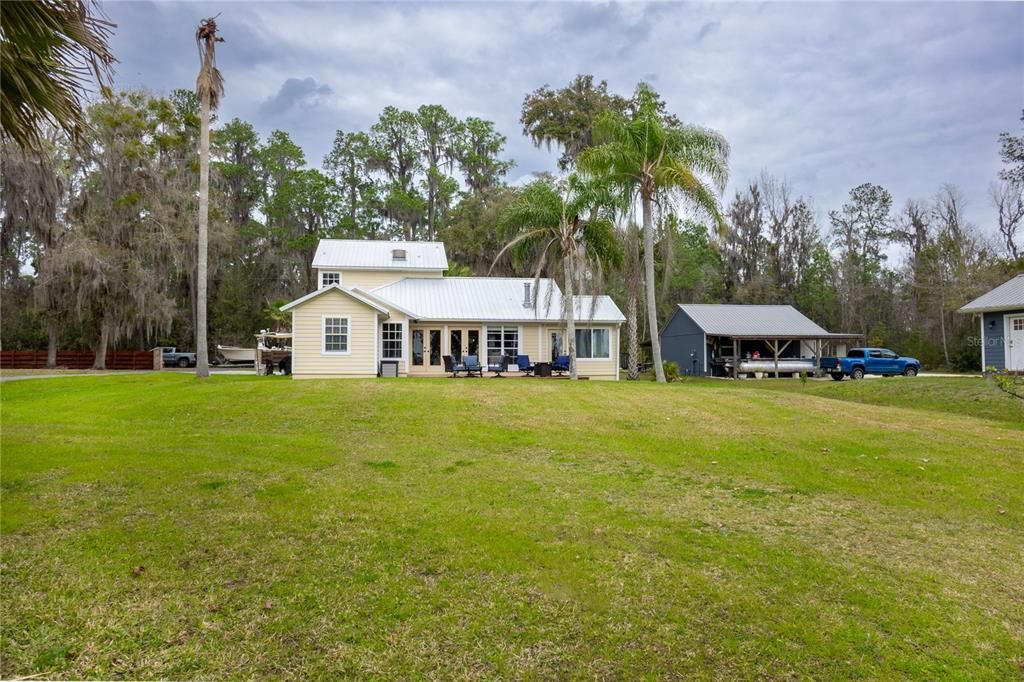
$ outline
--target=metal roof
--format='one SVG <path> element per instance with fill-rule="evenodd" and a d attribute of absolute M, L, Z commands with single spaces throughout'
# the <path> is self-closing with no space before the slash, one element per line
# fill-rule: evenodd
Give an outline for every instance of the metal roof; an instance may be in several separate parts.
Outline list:
<path fill-rule="evenodd" d="M 438 271 L 449 269 L 444 244 L 440 242 L 320 239 L 313 261 L 312 267 L 318 269 L 336 268 L 341 269 L 428 270 Z M 405 251 L 405 260 L 400 260 L 395 258 L 395 251 Z"/>
<path fill-rule="evenodd" d="M 336 284 L 334 284 L 309 293 L 280 307 L 280 311 L 287 311 L 330 291 L 337 291 L 350 297 L 386 315 L 390 314 L 388 310 L 372 300 L 363 293 L 353 289 L 348 289 Z"/>
<path fill-rule="evenodd" d="M 830 333 L 789 305 L 697 304 L 680 304 L 678 308 L 688 315 L 707 335 L 759 338 L 828 338 L 851 337 L 856 335 Z"/>
<path fill-rule="evenodd" d="M 561 292 L 556 283 L 546 278 L 540 280 L 536 305 L 523 305 L 526 298 L 525 285 L 535 286 L 533 278 L 468 277 L 419 278 L 409 277 L 370 291 L 379 301 L 392 303 L 416 314 L 414 319 L 427 320 L 505 321 L 545 321 L 556 322 L 561 319 Z M 611 322 L 618 323 L 624 321 L 624 317 L 612 300 L 606 296 L 576 296 L 576 319 L 580 321 Z"/>
<path fill-rule="evenodd" d="M 958 312 L 965 313 L 974 313 L 1024 309 L 1024 273 L 1020 273 L 1010 280 L 993 289 L 960 308 Z"/>

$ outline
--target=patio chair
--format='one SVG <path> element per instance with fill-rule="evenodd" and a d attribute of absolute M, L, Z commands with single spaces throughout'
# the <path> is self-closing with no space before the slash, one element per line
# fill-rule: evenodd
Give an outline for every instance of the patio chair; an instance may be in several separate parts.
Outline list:
<path fill-rule="evenodd" d="M 535 368 L 533 364 L 531 363 L 528 355 L 517 355 L 516 363 L 520 372 L 521 372 L 526 376 L 531 376 Z"/>
<path fill-rule="evenodd" d="M 445 372 L 451 375 L 451 378 L 457 378 L 459 371 L 465 371 L 465 367 L 461 364 L 455 362 L 453 356 L 449 355 L 446 355 L 442 357 Z"/>
<path fill-rule="evenodd" d="M 471 376 L 476 375 L 482 377 L 483 371 L 484 368 L 480 365 L 478 356 L 474 355 L 464 355 L 460 371 L 466 372 L 467 376 Z"/>
<path fill-rule="evenodd" d="M 489 364 L 488 371 L 492 372 L 495 376 L 491 378 L 503 378 L 502 374 L 508 371 L 508 356 L 503 354 L 499 358 L 498 362 L 493 364 Z"/>
<path fill-rule="evenodd" d="M 552 371 L 558 373 L 560 375 L 570 371 L 570 364 L 571 360 L 569 355 L 560 355 L 555 361 L 551 363 L 551 367 Z"/>

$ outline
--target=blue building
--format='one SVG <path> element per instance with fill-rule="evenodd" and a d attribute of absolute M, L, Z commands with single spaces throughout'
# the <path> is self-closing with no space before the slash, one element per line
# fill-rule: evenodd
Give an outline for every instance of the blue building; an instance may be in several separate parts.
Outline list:
<path fill-rule="evenodd" d="M 683 374 L 711 376 L 774 375 L 784 376 L 817 371 L 822 355 L 845 353 L 847 343 L 859 338 L 856 334 L 830 333 L 789 305 L 687 304 L 681 304 L 660 335 L 663 360 L 676 362 Z"/>
<path fill-rule="evenodd" d="M 1024 273 L 1020 273 L 1010 280 L 983 295 L 959 309 L 961 314 L 974 314 L 979 321 L 983 368 L 993 367 L 997 370 L 1024 372 Z"/>

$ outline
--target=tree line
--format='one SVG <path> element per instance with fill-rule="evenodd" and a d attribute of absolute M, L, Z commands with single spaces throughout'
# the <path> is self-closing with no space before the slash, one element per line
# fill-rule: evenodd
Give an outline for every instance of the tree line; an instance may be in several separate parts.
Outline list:
<path fill-rule="evenodd" d="M 656 355 L 656 332 L 679 302 L 791 303 L 826 328 L 860 333 L 871 343 L 893 346 L 931 366 L 977 368 L 980 358 L 972 320 L 955 314 L 956 307 L 1022 268 L 1018 228 L 1024 219 L 1022 138 L 1006 132 L 998 142 L 1006 168 L 990 189 L 999 224 L 984 229 L 964 219 L 964 196 L 949 184 L 925 199 L 897 198 L 871 182 L 852 188 L 846 202 L 823 213 L 786 181 L 765 172 L 728 198 L 720 196 L 728 175 L 728 144 L 718 133 L 680 121 L 653 90 L 642 84 L 630 95 L 619 95 L 587 75 L 560 89 L 545 86 L 523 97 L 522 134 L 559 152 L 557 175 L 542 173 L 522 187 L 508 184 L 507 140 L 489 120 L 458 117 L 435 103 L 408 112 L 388 106 L 366 131 L 337 131 L 332 149 L 317 167 L 284 130 L 262 137 L 248 121 L 214 121 L 210 136 L 209 239 L 209 341 L 251 345 L 255 331 L 275 325 L 277 305 L 316 288 L 311 261 L 319 238 L 439 239 L 445 242 L 454 274 L 548 276 L 577 291 L 604 289 L 627 314 L 626 352 L 633 375 L 647 340 Z M 15 138 L 4 140 L 1 251 L 4 348 L 92 348 L 147 348 L 161 343 L 197 348 L 198 238 L 200 99 L 189 89 L 163 96 L 144 92 L 108 92 L 85 110 L 81 131 L 74 139 L 42 126 L 40 150 L 28 152 Z"/>

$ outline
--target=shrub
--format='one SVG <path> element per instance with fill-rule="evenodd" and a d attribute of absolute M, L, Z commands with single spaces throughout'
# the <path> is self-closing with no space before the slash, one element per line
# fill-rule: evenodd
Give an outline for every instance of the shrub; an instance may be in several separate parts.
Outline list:
<path fill-rule="evenodd" d="M 663 361 L 663 368 L 666 380 L 666 381 L 670 382 L 678 380 L 680 377 L 680 369 L 678 363 L 671 361 Z"/>

